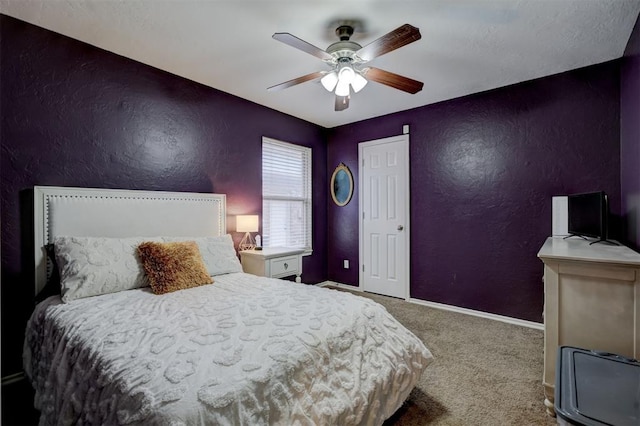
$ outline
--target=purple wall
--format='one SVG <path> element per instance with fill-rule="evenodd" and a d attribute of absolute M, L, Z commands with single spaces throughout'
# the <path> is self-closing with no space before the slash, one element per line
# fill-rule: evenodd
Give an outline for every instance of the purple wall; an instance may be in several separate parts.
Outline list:
<path fill-rule="evenodd" d="M 331 170 L 342 161 L 350 167 L 357 182 L 357 142 L 401 134 L 403 124 L 410 124 L 411 244 L 411 297 L 540 322 L 543 308 L 542 264 L 535 256 L 551 230 L 551 196 L 593 190 L 605 190 L 610 196 L 612 212 L 619 215 L 620 196 L 619 105 L 619 67 L 617 61 L 558 75 L 332 129 L 328 135 L 327 170 Z M 330 280 L 353 285 L 358 285 L 358 268 L 342 269 L 342 259 L 350 259 L 355 266 L 358 260 L 358 191 L 349 205 L 342 208 L 328 202 L 328 275 Z"/>
<path fill-rule="evenodd" d="M 639 17 L 626 48 L 621 67 L 621 96 L 620 100 L 621 118 L 620 129 L 621 173 L 620 177 L 621 185 L 621 210 L 625 225 L 624 234 L 627 244 L 640 252 L 640 17 Z"/>
<path fill-rule="evenodd" d="M 304 259 L 304 282 L 318 282 L 326 279 L 326 218 L 324 214 L 326 203 L 326 150 L 322 128 L 213 89 L 2 15 L 0 19 L 2 68 L 0 77 L 2 118 L 1 139 L 1 187 L 2 347 L 2 373 L 6 375 L 20 370 L 22 341 L 26 319 L 32 310 L 32 213 L 29 205 L 30 189 L 35 185 L 47 185 L 227 193 L 228 214 L 261 213 L 261 139 L 262 135 L 313 147 L 314 254 Z M 234 220 L 230 217 L 228 230 L 233 231 Z"/>
<path fill-rule="evenodd" d="M 34 185 L 77 186 L 227 193 L 230 214 L 261 213 L 260 144 L 262 135 L 314 147 L 314 255 L 305 259 L 304 282 L 331 280 L 354 285 L 358 284 L 358 189 L 349 205 L 340 208 L 327 201 L 327 175 L 343 161 L 358 179 L 357 142 L 400 134 L 403 123 L 411 126 L 412 297 L 541 322 L 543 292 L 542 265 L 535 255 L 551 229 L 550 196 L 560 194 L 603 189 L 610 195 L 613 214 L 620 214 L 621 181 L 625 216 L 638 216 L 628 200 L 638 195 L 640 159 L 638 117 L 638 27 L 629 45 L 620 80 L 619 62 L 608 63 L 328 130 L 5 16 L 0 16 L 2 67 L 0 77 L 2 115 L 0 173 L 3 185 L 0 192 L 2 245 L 2 362 L 3 376 L 19 370 L 24 323 L 32 308 L 32 268 L 30 189 Z M 342 268 L 343 258 L 352 261 L 349 271 Z M 620 116 L 622 103 L 622 154 L 620 146 Z"/>

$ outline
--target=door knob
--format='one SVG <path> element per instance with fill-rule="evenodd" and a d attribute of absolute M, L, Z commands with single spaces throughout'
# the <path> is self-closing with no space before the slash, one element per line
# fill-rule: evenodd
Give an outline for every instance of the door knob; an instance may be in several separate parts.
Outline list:
<path fill-rule="evenodd" d="M 398 225 L 397 228 L 398 231 L 402 231 L 404 229 L 403 225 Z"/>

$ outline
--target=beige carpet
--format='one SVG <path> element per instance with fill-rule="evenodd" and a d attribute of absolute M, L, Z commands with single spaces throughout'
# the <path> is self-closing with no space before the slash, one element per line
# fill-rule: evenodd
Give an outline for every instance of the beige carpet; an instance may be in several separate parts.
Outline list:
<path fill-rule="evenodd" d="M 385 422 L 385 426 L 426 425 L 556 425 L 556 420 L 545 413 L 543 402 L 544 397 L 542 384 L 543 358 L 543 331 L 427 307 L 388 297 L 364 293 L 355 293 L 374 300 L 385 306 L 389 312 L 422 340 L 434 356 L 435 360 L 425 371 L 420 381 L 405 403 L 392 418 Z"/>

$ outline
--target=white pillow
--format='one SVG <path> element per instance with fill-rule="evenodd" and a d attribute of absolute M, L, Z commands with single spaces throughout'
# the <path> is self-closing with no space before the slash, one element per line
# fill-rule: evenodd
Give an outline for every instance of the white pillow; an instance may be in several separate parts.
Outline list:
<path fill-rule="evenodd" d="M 194 238 L 184 237 L 163 237 L 163 242 L 192 241 L 196 241 L 208 273 L 212 276 L 237 272 L 242 272 L 242 267 L 235 250 L 232 238 L 228 233 L 222 236 L 212 237 L 198 237 Z"/>
<path fill-rule="evenodd" d="M 54 249 L 60 275 L 62 301 L 67 302 L 76 299 L 148 286 L 149 284 L 137 254 L 137 246 L 144 241 L 161 241 L 161 238 L 138 237 L 130 238 L 78 237 L 69 237 L 63 236 L 54 238 Z"/>

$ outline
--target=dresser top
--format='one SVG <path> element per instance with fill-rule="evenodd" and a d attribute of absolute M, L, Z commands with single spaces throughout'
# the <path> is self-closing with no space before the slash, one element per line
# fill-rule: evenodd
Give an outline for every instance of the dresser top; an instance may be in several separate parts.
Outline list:
<path fill-rule="evenodd" d="M 600 242 L 590 245 L 592 239 L 588 241 L 578 237 L 573 237 L 565 239 L 562 237 L 548 237 L 544 244 L 538 253 L 538 257 L 544 260 L 548 259 L 571 260 L 632 265 L 640 266 L 640 254 L 625 246 L 619 245 L 618 246 L 604 242 Z"/>

